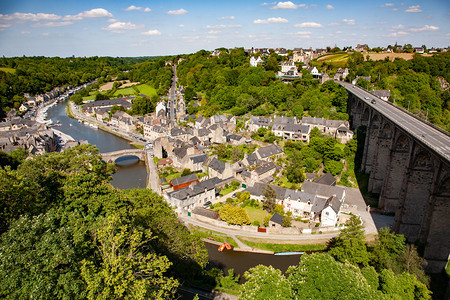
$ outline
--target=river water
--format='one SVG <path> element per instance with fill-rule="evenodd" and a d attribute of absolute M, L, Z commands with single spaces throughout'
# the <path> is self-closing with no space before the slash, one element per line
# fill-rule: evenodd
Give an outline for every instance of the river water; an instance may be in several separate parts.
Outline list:
<path fill-rule="evenodd" d="M 78 121 L 67 116 L 65 110 L 67 106 L 67 101 L 63 101 L 48 109 L 47 115 L 53 122 L 55 124 L 59 121 L 61 126 L 55 128 L 66 134 L 71 136 L 76 140 L 86 140 L 91 144 L 96 146 L 101 153 L 133 148 L 128 141 L 106 132 L 99 129 L 95 129 L 78 122 Z M 117 188 L 123 189 L 136 188 L 145 188 L 147 173 L 145 163 L 141 161 L 137 162 L 137 159 L 131 157 L 125 160 L 122 160 L 116 164 L 116 172 L 113 176 L 112 185 Z"/>
<path fill-rule="evenodd" d="M 297 265 L 300 259 L 300 255 L 286 256 L 278 256 L 266 254 L 253 253 L 233 251 L 227 251 L 221 252 L 217 251 L 218 246 L 209 243 L 205 243 L 208 253 L 210 263 L 209 267 L 217 267 L 225 271 L 226 275 L 228 269 L 233 268 L 235 274 L 240 274 L 242 279 L 244 272 L 250 268 L 261 264 L 269 266 L 270 265 L 285 272 L 290 265 Z M 96 145 L 100 152 L 107 152 L 134 148 L 127 141 L 112 134 L 103 131 L 99 129 L 95 129 L 78 122 L 78 121 L 67 116 L 65 112 L 67 101 L 64 101 L 55 105 L 48 110 L 48 119 L 51 119 L 55 124 L 59 121 L 61 126 L 55 128 L 66 134 L 71 136 L 76 140 L 87 140 L 91 145 Z M 129 157 L 116 161 L 116 172 L 113 176 L 112 185 L 117 188 L 123 189 L 136 188 L 145 188 L 147 173 L 145 163 L 135 158 Z"/>

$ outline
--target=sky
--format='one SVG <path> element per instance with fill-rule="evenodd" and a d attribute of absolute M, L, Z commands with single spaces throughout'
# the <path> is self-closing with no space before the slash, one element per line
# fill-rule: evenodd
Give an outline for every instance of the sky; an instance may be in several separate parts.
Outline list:
<path fill-rule="evenodd" d="M 334 0 L 265 2 L 252 0 L 198 1 L 157 0 L 153 1 L 79 0 L 75 1 L 59 0 L 0 0 L 0 56 L 57 56 L 61 57 L 102 56 L 125 57 L 188 54 L 202 49 L 213 50 L 220 47 L 268 48 L 314 48 L 354 46 L 367 43 L 370 47 L 411 44 L 415 46 L 446 47 L 450 45 L 450 0 L 410 1 L 365 1 L 338 1 Z"/>

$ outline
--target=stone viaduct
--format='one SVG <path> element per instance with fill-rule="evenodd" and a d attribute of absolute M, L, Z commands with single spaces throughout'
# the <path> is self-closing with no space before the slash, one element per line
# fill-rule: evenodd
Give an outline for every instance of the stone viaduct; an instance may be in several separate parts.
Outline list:
<path fill-rule="evenodd" d="M 395 213 L 393 228 L 395 232 L 404 234 L 409 242 L 418 242 L 424 246 L 424 257 L 428 262 L 427 270 L 431 272 L 439 272 L 448 264 L 450 249 L 450 137 L 448 133 L 435 127 L 430 124 L 387 102 L 382 100 L 362 89 L 345 83 L 339 83 L 346 88 L 349 96 L 348 101 L 348 109 L 352 128 L 366 126 L 366 133 L 361 166 L 361 171 L 369 174 L 368 191 L 379 195 L 379 207 L 385 211 Z"/>
<path fill-rule="evenodd" d="M 104 161 L 110 163 L 115 162 L 115 160 L 121 157 L 128 156 L 135 156 L 139 158 L 140 160 L 144 161 L 146 153 L 144 149 L 123 149 L 125 150 L 121 150 L 105 153 L 99 153 L 101 154 Z"/>

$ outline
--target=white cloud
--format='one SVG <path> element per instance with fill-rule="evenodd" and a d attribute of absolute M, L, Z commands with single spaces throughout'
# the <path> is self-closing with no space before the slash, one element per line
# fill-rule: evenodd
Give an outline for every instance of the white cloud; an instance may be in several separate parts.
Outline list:
<path fill-rule="evenodd" d="M 382 7 L 393 7 L 394 5 L 394 3 L 386 3 L 382 5 L 380 6 Z"/>
<path fill-rule="evenodd" d="M 320 24 L 315 22 L 304 22 L 302 23 L 293 25 L 295 26 L 293 27 L 308 28 L 321 28 L 324 26 Z"/>
<path fill-rule="evenodd" d="M 400 9 L 396 8 L 393 8 L 392 11 L 398 11 Z"/>
<path fill-rule="evenodd" d="M 140 29 L 144 27 L 144 25 L 137 25 L 130 22 L 124 23 L 126 22 L 116 22 L 111 24 L 105 28 L 102 29 L 105 30 L 111 31 L 117 33 L 121 33 L 125 31 L 126 30 L 131 30 Z"/>
<path fill-rule="evenodd" d="M 355 20 L 353 19 L 343 19 L 342 22 L 346 23 L 348 25 L 353 25 L 355 24 Z"/>
<path fill-rule="evenodd" d="M 273 2 L 269 3 L 265 2 L 260 5 L 267 6 L 276 4 L 276 2 Z"/>
<path fill-rule="evenodd" d="M 11 24 L 0 24 L 0 28 L 5 29 L 3 28 L 7 28 L 11 26 Z"/>
<path fill-rule="evenodd" d="M 273 18 L 263 19 L 258 19 L 253 21 L 254 24 L 261 24 L 278 23 L 288 23 L 288 20 L 284 18 L 278 17 L 271 17 Z"/>
<path fill-rule="evenodd" d="M 392 29 L 395 30 L 404 29 L 407 27 L 405 25 L 399 24 L 400 25 L 393 26 Z"/>
<path fill-rule="evenodd" d="M 388 37 L 399 37 L 404 36 L 409 34 L 409 33 L 402 31 L 398 32 L 397 32 L 389 34 Z"/>
<path fill-rule="evenodd" d="M 30 26 L 33 27 L 57 27 L 68 26 L 73 24 L 73 22 L 69 21 L 66 21 L 62 22 L 52 22 L 40 23 L 36 23 Z"/>
<path fill-rule="evenodd" d="M 85 18 L 110 18 L 114 16 L 111 13 L 106 10 L 102 8 L 98 8 L 87 11 L 85 11 L 76 15 L 66 15 L 63 19 L 63 20 L 70 21 L 79 21 Z"/>
<path fill-rule="evenodd" d="M 151 10 L 151 9 L 147 7 L 147 8 L 140 7 L 133 5 L 132 5 L 127 8 L 121 10 L 128 11 L 139 11 L 150 12 Z"/>
<path fill-rule="evenodd" d="M 8 15 L 6 15 L 0 14 L 0 20 L 3 21 L 17 20 L 24 21 L 37 21 L 48 20 L 55 21 L 61 19 L 61 16 L 53 14 L 39 13 L 36 14 L 32 13 L 19 13 L 18 12 Z"/>
<path fill-rule="evenodd" d="M 243 26 L 239 24 L 231 25 L 225 25 L 221 24 L 223 25 L 209 25 L 205 26 L 205 28 L 212 29 L 220 29 L 235 28 L 239 28 Z"/>
<path fill-rule="evenodd" d="M 338 26 L 342 24 L 339 22 L 331 22 L 333 23 L 329 23 L 328 26 Z"/>
<path fill-rule="evenodd" d="M 235 16 L 226 16 L 218 18 L 218 20 L 234 20 L 235 18 Z"/>
<path fill-rule="evenodd" d="M 211 34 L 217 34 L 222 32 L 219 30 L 210 30 L 206 33 Z"/>
<path fill-rule="evenodd" d="M 306 5 L 304 4 L 299 4 L 301 5 L 294 4 L 294 3 L 290 1 L 285 1 L 287 2 L 279 2 L 274 6 L 270 9 L 297 9 L 299 7 L 303 7 Z"/>
<path fill-rule="evenodd" d="M 187 13 L 187 10 L 186 10 L 182 8 L 181 9 L 175 10 L 169 10 L 167 13 L 167 14 L 172 15 L 183 15 Z"/>
<path fill-rule="evenodd" d="M 133 5 L 132 5 L 127 8 L 121 10 L 127 11 L 140 10 L 142 10 L 142 7 L 138 7 Z"/>
<path fill-rule="evenodd" d="M 418 27 L 414 27 L 410 28 L 410 31 L 415 32 L 430 31 L 434 31 L 439 30 L 439 27 L 435 26 L 425 25 L 426 26 Z"/>
<path fill-rule="evenodd" d="M 405 10 L 405 12 L 412 13 L 418 13 L 423 11 L 420 9 L 420 5 L 415 5 L 413 6 L 409 6 L 409 8 Z"/>
<path fill-rule="evenodd" d="M 300 31 L 295 34 L 302 35 L 308 35 L 312 33 L 313 32 L 307 31 Z"/>
<path fill-rule="evenodd" d="M 29 34 L 32 32 L 24 30 L 20 32 L 22 33 L 20 34 L 26 35 L 24 34 Z"/>
<path fill-rule="evenodd" d="M 183 24 L 179 24 L 178 27 L 181 28 L 185 27 L 185 25 Z"/>
<path fill-rule="evenodd" d="M 330 10 L 334 10 L 335 8 L 335 7 L 329 4 L 326 6 L 326 9 Z"/>
<path fill-rule="evenodd" d="M 145 35 L 152 36 L 161 35 L 161 32 L 159 30 L 155 29 L 154 30 L 150 30 L 145 32 L 142 32 L 141 35 Z"/>
<path fill-rule="evenodd" d="M 42 36 L 50 36 L 50 33 L 43 33 Z"/>
<path fill-rule="evenodd" d="M 112 18 L 107 21 L 107 22 L 111 23 L 118 22 L 118 20 L 113 18 Z"/>
<path fill-rule="evenodd" d="M 336 34 L 342 34 L 344 32 L 340 31 L 336 31 Z"/>

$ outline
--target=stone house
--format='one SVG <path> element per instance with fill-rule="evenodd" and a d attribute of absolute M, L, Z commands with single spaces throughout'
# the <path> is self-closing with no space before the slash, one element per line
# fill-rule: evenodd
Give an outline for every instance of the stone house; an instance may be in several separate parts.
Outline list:
<path fill-rule="evenodd" d="M 104 120 L 109 119 L 109 111 L 107 109 L 101 108 L 97 108 L 95 111 L 96 115 L 96 119 L 101 122 L 106 121 Z"/>
<path fill-rule="evenodd" d="M 310 126 L 308 125 L 294 124 L 275 124 L 272 128 L 272 132 L 273 132 L 275 136 L 282 137 L 286 139 L 307 142 L 305 143 L 309 143 Z"/>
<path fill-rule="evenodd" d="M 155 140 L 159 138 L 167 136 L 167 130 L 163 127 L 158 125 L 144 124 L 143 123 L 144 138 L 146 138 L 148 140 Z"/>
<path fill-rule="evenodd" d="M 226 142 L 226 132 L 222 126 L 217 123 L 215 123 L 208 128 L 211 132 L 211 137 L 210 142 L 218 144 L 222 144 Z"/>
<path fill-rule="evenodd" d="M 252 57 L 250 59 L 250 64 L 252 67 L 256 67 L 260 65 L 263 65 L 264 63 L 264 62 L 259 55 L 258 58 Z"/>
<path fill-rule="evenodd" d="M 229 134 L 228 136 L 227 134 L 226 141 L 229 143 L 236 146 L 242 145 L 246 143 L 246 138 L 240 135 L 233 134 Z"/>
<path fill-rule="evenodd" d="M 283 221 L 284 217 L 275 212 L 272 216 L 269 221 L 269 227 L 272 228 L 282 228 L 283 226 Z"/>
<path fill-rule="evenodd" d="M 216 185 L 219 180 L 216 178 L 212 178 L 187 187 L 179 189 L 173 191 L 168 193 L 164 196 L 166 200 L 171 206 L 176 208 L 180 210 L 189 211 L 193 210 L 196 207 L 202 206 L 208 201 L 213 200 L 216 196 Z"/>
<path fill-rule="evenodd" d="M 258 130 L 260 128 L 264 128 L 269 129 L 270 126 L 272 126 L 272 122 L 271 118 L 267 118 L 259 116 L 250 116 L 250 119 L 246 121 L 245 125 L 247 126 L 249 131 L 254 132 Z"/>
<path fill-rule="evenodd" d="M 334 76 L 334 80 L 345 80 L 348 75 L 349 75 L 349 71 L 348 68 L 342 69 L 343 68 L 339 68 L 335 74 Z"/>
<path fill-rule="evenodd" d="M 169 183 L 173 188 L 174 191 L 187 187 L 192 184 L 194 183 L 198 183 L 199 181 L 196 174 L 191 174 L 189 175 L 183 176 L 178 178 L 172 179 Z"/>
<path fill-rule="evenodd" d="M 311 210 L 311 219 L 315 221 L 319 221 L 321 224 L 321 226 L 335 226 L 339 218 L 340 209 L 342 204 L 335 196 L 331 196 L 331 197 L 327 199 L 321 198 L 317 198 Z"/>
<path fill-rule="evenodd" d="M 280 157 L 284 155 L 284 153 L 282 149 L 276 145 L 274 144 L 273 144 L 268 146 L 260 148 L 255 151 L 256 155 L 259 160 L 270 161 L 268 160 L 274 161 Z"/>
<path fill-rule="evenodd" d="M 205 162 L 207 163 L 207 169 L 210 177 L 217 177 L 221 179 L 225 179 L 229 177 L 233 176 L 233 171 L 230 164 L 224 162 L 220 160 L 216 157 L 212 157 L 212 159 L 210 158 L 209 162 Z"/>
<path fill-rule="evenodd" d="M 376 96 L 385 101 L 388 101 L 390 97 L 390 90 L 372 90 L 371 93 Z"/>

